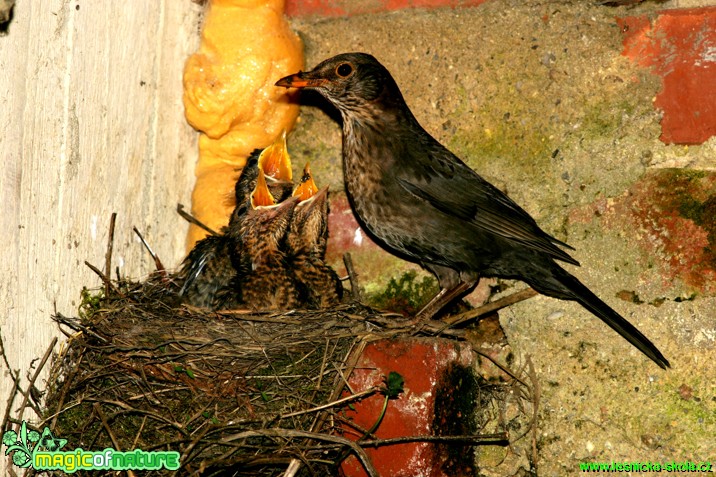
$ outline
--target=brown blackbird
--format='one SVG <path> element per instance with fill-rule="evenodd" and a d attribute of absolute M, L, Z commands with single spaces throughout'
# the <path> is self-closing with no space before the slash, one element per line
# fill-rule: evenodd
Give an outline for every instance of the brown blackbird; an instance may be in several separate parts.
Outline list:
<path fill-rule="evenodd" d="M 301 200 L 294 210 L 286 241 L 288 263 L 295 277 L 300 295 L 301 302 L 306 304 L 309 308 L 324 308 L 337 305 L 342 297 L 343 288 L 335 271 L 324 262 L 328 236 L 328 187 L 318 189 L 310 172 L 309 165 L 306 163 L 301 180 L 293 194 Z"/>
<path fill-rule="evenodd" d="M 294 277 L 287 264 L 283 248 L 295 206 L 299 202 L 299 197 L 291 197 L 277 205 L 267 186 L 262 169 L 260 167 L 256 186 L 251 196 L 249 209 L 240 224 L 241 244 L 241 263 L 237 274 L 243 302 L 254 309 L 268 310 L 287 309 L 298 307 L 300 303 Z"/>
<path fill-rule="evenodd" d="M 364 53 L 347 53 L 325 60 L 312 70 L 291 75 L 279 80 L 277 86 L 314 89 L 332 103 L 342 115 L 344 176 L 346 189 L 352 207 L 359 220 L 372 237 L 389 251 L 421 265 L 437 276 L 441 290 L 419 313 L 418 317 L 432 317 L 448 303 L 474 288 L 481 276 L 520 279 L 544 295 L 578 302 L 606 323 L 662 368 L 670 364 L 652 342 L 555 261 L 559 260 L 575 265 L 579 264 L 558 246 L 572 248 L 541 230 L 533 218 L 502 192 L 482 178 L 423 129 L 411 112 L 390 72 L 372 56 Z"/>
<path fill-rule="evenodd" d="M 242 244 L 241 233 L 241 222 L 249 210 L 251 193 L 256 186 L 259 171 L 259 167 L 267 167 L 275 176 L 268 178 L 268 186 L 277 196 L 285 198 L 291 195 L 293 187 L 291 180 L 291 164 L 286 145 L 286 135 L 285 130 L 272 144 L 262 150 L 258 148 L 252 152 L 241 171 L 235 186 L 235 207 L 228 226 L 222 229 L 221 234 L 207 237 L 197 243 L 184 260 L 179 276 L 183 283 L 180 294 L 186 302 L 192 305 L 214 309 L 228 309 L 238 307 L 241 302 L 241 292 L 236 274 L 242 264 L 241 257 Z"/>

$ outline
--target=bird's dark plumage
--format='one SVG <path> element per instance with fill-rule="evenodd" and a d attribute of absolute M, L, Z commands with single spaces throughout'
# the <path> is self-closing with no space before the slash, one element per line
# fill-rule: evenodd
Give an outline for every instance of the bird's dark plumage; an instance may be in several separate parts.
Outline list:
<path fill-rule="evenodd" d="M 670 364 L 651 341 L 554 261 L 579 264 L 560 247 L 572 248 L 541 230 L 533 218 L 506 195 L 486 181 L 425 131 L 414 117 L 390 73 L 372 56 L 362 53 L 346 53 L 326 60 L 310 71 L 298 73 L 278 80 L 277 86 L 315 89 L 333 104 L 342 115 L 344 176 L 347 194 L 358 219 L 378 243 L 394 253 L 420 264 L 435 274 L 442 289 L 419 314 L 432 317 L 450 301 L 473 289 L 481 275 L 523 280 L 540 293 L 561 299 L 577 301 L 615 330 L 662 368 Z"/>
<path fill-rule="evenodd" d="M 203 307 L 217 310 L 237 307 L 241 300 L 240 291 L 236 287 L 236 271 L 231 262 L 229 255 L 232 248 L 232 242 L 226 234 L 208 236 L 197 243 L 185 259 L 179 275 L 183 282 L 180 294 L 186 302 L 194 306 Z"/>

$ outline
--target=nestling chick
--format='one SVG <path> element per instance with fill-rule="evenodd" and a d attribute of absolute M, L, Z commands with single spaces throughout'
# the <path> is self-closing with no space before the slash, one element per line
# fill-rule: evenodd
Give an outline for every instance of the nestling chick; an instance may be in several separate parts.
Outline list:
<path fill-rule="evenodd" d="M 294 197 L 299 197 L 301 201 L 296 207 L 290 225 L 286 242 L 288 264 L 295 277 L 301 300 L 308 308 L 323 308 L 336 305 L 342 297 L 343 288 L 335 271 L 324 262 L 328 235 L 328 186 L 318 190 L 310 172 L 309 165 L 306 164 L 301 181 L 294 192 Z"/>
<path fill-rule="evenodd" d="M 250 206 L 249 201 L 256 184 L 259 168 L 263 169 L 268 187 L 272 195 L 280 202 L 289 197 L 293 191 L 291 158 L 288 153 L 286 141 L 286 131 L 284 130 L 272 144 L 261 150 L 256 148 L 247 159 L 236 182 L 234 198 L 236 206 L 230 220 L 229 226 L 246 212 Z"/>
<path fill-rule="evenodd" d="M 270 310 L 297 308 L 300 304 L 298 293 L 293 276 L 287 265 L 283 249 L 290 222 L 299 199 L 293 196 L 277 205 L 267 186 L 263 171 L 259 168 L 257 183 L 250 201 L 250 208 L 241 222 L 240 231 L 242 248 L 238 280 L 244 304 L 255 309 Z"/>
<path fill-rule="evenodd" d="M 199 307 L 204 307 L 216 310 L 234 308 L 238 306 L 241 300 L 240 291 L 235 287 L 236 271 L 228 255 L 232 247 L 232 242 L 226 234 L 208 236 L 197 243 L 185 259 L 178 277 L 184 281 L 180 294 L 186 303 Z"/>
<path fill-rule="evenodd" d="M 274 177 L 268 178 L 268 187 L 280 197 L 289 197 L 293 188 L 291 166 L 286 146 L 286 135 L 285 130 L 272 144 L 262 150 L 256 149 L 247 160 L 237 180 L 235 187 L 235 198 L 236 206 L 232 214 L 228 227 L 223 228 L 220 235 L 210 236 L 198 242 L 185 259 L 178 277 L 184 281 L 180 294 L 186 302 L 194 306 L 205 307 L 212 309 L 226 309 L 238 307 L 241 302 L 241 292 L 236 273 L 241 267 L 241 253 L 242 249 L 241 224 L 250 207 L 250 196 L 256 185 L 260 167 L 264 166 L 270 169 Z"/>

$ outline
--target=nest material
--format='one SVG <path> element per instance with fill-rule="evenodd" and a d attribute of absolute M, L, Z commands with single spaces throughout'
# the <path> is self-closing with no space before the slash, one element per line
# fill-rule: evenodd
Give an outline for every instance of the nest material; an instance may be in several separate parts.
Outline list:
<path fill-rule="evenodd" d="M 183 449 L 181 473 L 188 474 L 209 468 L 208 476 L 230 466 L 252 469 L 253 475 L 273 475 L 255 472 L 258 467 L 285 466 L 292 459 L 291 436 L 262 434 L 260 430 L 281 428 L 331 435 L 333 423 L 318 412 L 304 412 L 336 397 L 349 355 L 365 333 L 365 322 L 345 317 L 357 311 L 349 306 L 329 310 L 266 314 L 246 312 L 212 312 L 178 305 L 170 285 L 156 281 L 142 284 L 123 282 L 116 284 L 110 297 L 85 301 L 84 319 L 70 319 L 57 314 L 54 320 L 81 332 L 73 336 L 51 372 L 57 381 L 48 398 L 47 412 L 54 414 L 56 434 L 85 449 L 112 447 L 119 449 L 168 450 Z M 326 461 L 321 449 L 312 453 L 309 446 L 304 459 Z"/>
<path fill-rule="evenodd" d="M 84 449 L 102 449 L 109 447 L 123 451 L 140 448 L 145 451 L 180 450 L 180 471 L 150 471 L 145 475 L 283 475 L 290 463 L 300 462 L 302 475 L 334 475 L 341 460 L 351 453 L 365 459 L 360 447 L 340 436 L 346 402 L 336 403 L 363 347 L 371 340 L 403 334 L 415 334 L 412 324 L 387 329 L 399 315 L 381 313 L 358 304 L 340 306 L 332 309 L 268 314 L 247 311 L 215 312 L 180 305 L 173 283 L 159 275 L 142 284 L 124 280 L 108 283 L 99 295 L 85 294 L 79 318 L 53 317 L 62 327 L 76 331 L 53 362 L 44 423 L 57 435 Z M 531 398 L 516 378 L 510 386 L 521 386 L 516 394 L 525 402 Z M 532 424 L 535 419 L 518 402 L 518 413 Z M 440 323 L 423 331 L 432 334 L 445 327 Z M 482 423 L 477 432 L 500 430 Z M 503 414 L 498 420 L 503 424 L 516 417 Z M 492 395 L 494 402 L 502 400 L 505 393 Z"/>

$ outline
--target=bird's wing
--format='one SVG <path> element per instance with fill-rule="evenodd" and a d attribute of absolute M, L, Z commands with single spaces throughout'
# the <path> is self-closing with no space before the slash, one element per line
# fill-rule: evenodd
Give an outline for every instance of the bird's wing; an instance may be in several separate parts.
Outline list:
<path fill-rule="evenodd" d="M 209 242 L 210 236 L 202 240 L 207 243 L 200 243 L 190 252 L 185 261 L 182 273 L 185 277 L 184 283 L 179 293 L 180 296 L 184 296 L 186 292 L 203 272 L 208 262 L 215 256 L 216 246 Z"/>
<path fill-rule="evenodd" d="M 485 180 L 451 153 L 441 146 L 432 151 L 423 161 L 410 161 L 410 170 L 397 171 L 397 181 L 409 193 L 429 203 L 441 212 L 470 222 L 488 232 L 522 244 L 530 248 L 541 251 L 555 258 L 578 266 L 579 263 L 556 245 L 573 248 L 544 232 L 530 215 L 501 191 Z"/>

